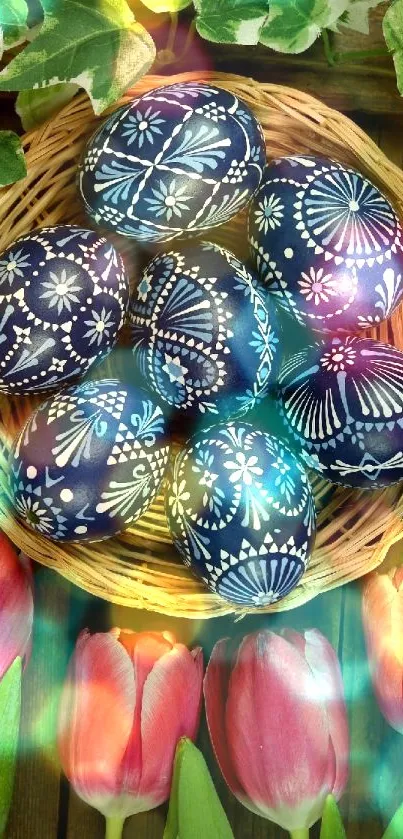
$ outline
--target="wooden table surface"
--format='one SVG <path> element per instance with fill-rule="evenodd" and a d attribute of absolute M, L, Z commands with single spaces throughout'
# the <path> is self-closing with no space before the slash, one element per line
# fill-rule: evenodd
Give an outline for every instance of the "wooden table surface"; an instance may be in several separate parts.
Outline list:
<path fill-rule="evenodd" d="M 237 624 L 228 619 L 200 622 L 182 621 L 110 606 L 71 586 L 54 573 L 38 568 L 35 577 L 36 612 L 33 656 L 24 678 L 21 748 L 12 809 L 6 839 L 102 839 L 104 826 L 102 817 L 76 797 L 61 774 L 55 747 L 57 705 L 68 659 L 79 630 L 88 626 L 91 630 L 108 629 L 112 624 L 139 629 L 169 629 L 188 644 L 201 643 L 207 658 L 215 641 L 222 636 L 244 634 L 260 625 L 276 629 L 287 626 L 302 630 L 315 625 L 330 639 L 340 656 L 345 684 L 352 741 L 352 755 L 350 781 L 341 804 L 349 839 L 380 839 L 385 825 L 403 798 L 403 737 L 392 731 L 383 720 L 373 698 L 366 661 L 360 617 L 360 584 L 352 584 L 319 597 L 305 606 L 279 616 L 248 618 Z M 278 83 L 294 84 L 347 111 L 362 110 L 354 116 L 392 160 L 403 166 L 403 104 L 391 79 L 391 64 L 378 64 L 363 70 L 356 67 L 328 69 L 315 46 L 313 52 L 292 63 L 262 50 L 238 52 L 235 63 L 228 49 L 212 48 L 215 62 L 222 69 L 231 69 Z M 287 835 L 280 829 L 251 814 L 238 803 L 226 788 L 213 759 L 203 720 L 199 742 L 209 762 L 219 794 L 233 827 L 235 839 L 281 839 Z M 153 812 L 134 817 L 126 823 L 124 839 L 162 839 L 166 807 Z M 394 558 L 399 562 L 402 548 L 394 546 Z M 317 839 L 319 832 L 314 827 L 311 835 Z"/>

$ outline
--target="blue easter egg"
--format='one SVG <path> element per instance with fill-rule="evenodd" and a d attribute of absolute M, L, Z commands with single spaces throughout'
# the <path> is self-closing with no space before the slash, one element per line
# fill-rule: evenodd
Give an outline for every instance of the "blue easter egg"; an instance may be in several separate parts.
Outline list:
<path fill-rule="evenodd" d="M 59 541 L 102 540 L 125 529 L 145 512 L 157 494 L 168 462 L 169 446 L 166 439 L 165 420 L 160 407 L 142 390 L 126 387 L 116 380 L 100 380 L 69 388 L 43 403 L 32 415 L 16 441 L 10 458 L 10 486 L 12 502 L 17 516 L 38 533 Z"/>
<path fill-rule="evenodd" d="M 265 606 L 287 595 L 297 584 L 303 574 L 313 549 L 316 530 L 315 508 L 311 489 L 305 471 L 291 451 L 277 439 L 241 422 L 211 428 L 194 436 L 176 459 L 166 492 L 166 511 L 174 543 L 184 561 L 206 584 L 210 590 L 236 605 L 248 607 Z"/>
<path fill-rule="evenodd" d="M 134 358 L 148 385 L 171 407 L 202 417 L 223 419 L 241 415 L 260 402 L 275 379 L 279 366 L 279 332 L 274 307 L 257 278 L 232 254 L 215 244 L 201 243 L 188 248 L 158 255 L 147 266 L 131 302 L 130 315 Z"/>
<path fill-rule="evenodd" d="M 393 347 L 371 339 L 349 336 L 333 338 L 305 348 L 289 358 L 282 368 L 279 383 L 282 412 L 289 429 L 301 448 L 301 456 L 309 467 L 316 470 L 325 478 L 335 483 L 358 488 L 378 488 L 403 480 L 403 353 Z"/>
<path fill-rule="evenodd" d="M 0 391 L 11 394 L 35 393 L 52 389 L 69 383 L 86 372 L 96 360 L 105 355 L 115 344 L 126 313 L 128 298 L 128 281 L 121 257 L 110 243 L 92 231 L 73 226 L 59 226 L 38 229 L 20 238 L 0 255 Z"/>
<path fill-rule="evenodd" d="M 248 107 L 231 93 L 207 84 L 189 82 L 175 84 L 153 90 L 119 109 L 101 126 L 88 143 L 79 172 L 79 187 L 88 214 L 98 224 L 140 241 L 153 242 L 166 241 L 185 234 L 195 234 L 228 221 L 248 203 L 259 185 L 266 160 L 264 139 L 260 125 Z"/>
<path fill-rule="evenodd" d="M 391 315 L 403 296 L 403 237 L 401 225 L 391 204 L 375 185 L 356 170 L 322 158 L 295 156 L 276 160 L 267 168 L 249 214 L 249 238 L 252 255 L 261 277 L 277 300 L 300 322 L 317 331 L 330 332 L 352 332 L 376 325 Z"/>

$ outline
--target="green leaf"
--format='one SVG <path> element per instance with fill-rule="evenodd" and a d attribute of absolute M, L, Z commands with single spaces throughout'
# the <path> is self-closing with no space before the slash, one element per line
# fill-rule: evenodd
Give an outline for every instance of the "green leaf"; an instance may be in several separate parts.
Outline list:
<path fill-rule="evenodd" d="M 403 803 L 398 809 L 393 817 L 384 834 L 382 839 L 400 839 L 403 835 Z"/>
<path fill-rule="evenodd" d="M 196 19 L 196 28 L 202 37 L 213 42 L 234 43 L 251 45 L 258 43 L 260 35 L 269 13 L 269 0 L 195 0 L 194 4 L 198 15 Z"/>
<path fill-rule="evenodd" d="M 1 0 L 0 7 L 0 46 L 2 43 L 4 50 L 23 42 L 26 38 L 28 29 L 27 24 L 28 7 L 25 0 Z M 0 48 L 0 57 L 2 52 Z"/>
<path fill-rule="evenodd" d="M 177 746 L 168 816 L 163 839 L 234 839 L 229 823 L 219 799 L 205 761 L 201 753 L 188 738 L 183 738 Z"/>
<path fill-rule="evenodd" d="M 346 834 L 336 801 L 332 795 L 329 795 L 326 799 L 325 805 L 322 817 L 320 836 L 320 839 L 346 839 Z"/>
<path fill-rule="evenodd" d="M 35 40 L 10 62 L 0 75 L 0 90 L 25 90 L 68 82 L 77 84 L 88 92 L 95 112 L 100 113 L 111 104 L 148 70 L 155 58 L 155 47 L 151 37 L 141 25 L 135 23 L 133 14 L 124 0 L 42 0 L 45 14 L 44 22 Z"/>
<path fill-rule="evenodd" d="M 79 89 L 76 84 L 68 83 L 61 83 L 47 88 L 32 90 L 22 91 L 18 94 L 15 109 L 20 118 L 25 131 L 29 131 L 46 121 L 56 114 L 66 104 L 71 100 Z"/>
<path fill-rule="evenodd" d="M 13 790 L 18 743 L 21 709 L 21 685 L 22 667 L 21 658 L 17 657 L 0 682 L 0 733 L 1 751 L 0 774 L 0 836 L 2 836 L 6 826 Z"/>
<path fill-rule="evenodd" d="M 396 73 L 399 92 L 403 95 L 403 0 L 396 0 L 387 10 L 383 20 L 383 32 L 388 49 L 392 52 Z"/>
<path fill-rule="evenodd" d="M 385 0 L 350 0 L 345 13 L 342 16 L 341 20 L 338 20 L 332 28 L 337 32 L 340 25 L 367 35 L 369 34 L 369 11 Z"/>
<path fill-rule="evenodd" d="M 191 4 L 192 0 L 140 0 L 144 5 L 154 13 L 158 14 L 166 12 L 173 13 L 177 13 Z"/>
<path fill-rule="evenodd" d="M 267 46 L 278 51 L 288 53 L 299 53 L 309 48 L 320 34 L 322 29 L 332 26 L 347 8 L 349 0 L 270 0 L 270 12 L 266 23 L 261 33 L 260 41 Z"/>
<path fill-rule="evenodd" d="M 20 138 L 13 131 L 0 131 L 0 188 L 11 184 L 25 177 L 27 172 L 25 160 Z"/>

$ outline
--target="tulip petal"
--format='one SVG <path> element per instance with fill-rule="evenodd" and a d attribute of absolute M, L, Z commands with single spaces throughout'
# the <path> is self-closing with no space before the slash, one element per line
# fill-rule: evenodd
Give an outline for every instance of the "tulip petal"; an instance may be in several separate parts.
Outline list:
<path fill-rule="evenodd" d="M 237 660 L 229 681 L 226 720 L 226 736 L 234 768 L 245 792 L 262 814 L 272 819 L 275 811 L 275 821 L 286 829 L 291 830 L 310 826 L 319 817 L 325 798 L 329 791 L 327 784 L 329 752 L 329 736 L 327 716 L 317 689 L 315 678 L 301 653 L 285 639 L 267 630 L 246 637 L 239 649 Z"/>
<path fill-rule="evenodd" d="M 14 548 L 5 535 L 0 532 L 0 680 L 17 656 L 27 660 L 30 654 L 33 619 L 33 604 L 32 581 L 30 570 L 20 561 Z"/>
<path fill-rule="evenodd" d="M 176 746 L 180 738 L 185 736 L 193 740 L 196 736 L 200 718 L 203 674 L 203 659 L 201 649 L 191 652 L 182 644 L 176 644 L 174 648 L 158 660 L 146 680 L 143 692 L 141 718 L 142 759 L 142 772 L 139 793 L 143 798 L 152 798 L 155 807 L 169 798 Z M 130 790 L 131 788 L 129 772 L 126 781 Z"/>
<path fill-rule="evenodd" d="M 339 662 L 335 650 L 326 638 L 318 630 L 312 629 L 304 632 L 305 648 L 305 657 L 315 677 L 319 696 L 327 713 L 329 732 L 333 748 L 332 752 L 329 756 L 329 785 L 330 791 L 337 801 L 341 797 L 348 779 L 349 767 L 349 733 L 343 683 Z"/>
<path fill-rule="evenodd" d="M 99 633 L 92 636 L 85 632 L 80 635 L 70 665 L 68 677 L 63 693 L 59 722 L 59 751 L 64 771 L 80 797 L 107 815 L 110 800 L 119 792 L 118 781 L 120 767 L 131 732 L 135 700 L 133 669 L 129 655 L 115 637 L 109 633 Z"/>
<path fill-rule="evenodd" d="M 362 601 L 362 618 L 374 691 L 381 711 L 392 727 L 403 734 L 403 692 L 402 688 L 403 670 L 403 592 L 400 588 L 400 576 L 397 569 L 392 569 L 389 573 L 374 573 L 369 575 L 363 588 Z"/>
<path fill-rule="evenodd" d="M 141 782 L 143 755 L 141 728 L 141 721 L 144 685 L 153 668 L 160 658 L 170 652 L 173 647 L 172 641 L 160 633 L 146 632 L 137 633 L 124 630 L 119 633 L 119 641 L 124 647 L 130 656 L 133 666 L 135 685 L 135 710 L 130 739 L 122 763 L 119 782 L 121 790 L 130 790 L 131 795 L 140 795 L 139 791 Z"/>
<path fill-rule="evenodd" d="M 225 719 L 228 688 L 232 664 L 229 648 L 229 639 L 221 639 L 215 644 L 207 667 L 204 682 L 204 693 L 206 714 L 209 733 L 213 749 L 222 774 L 228 786 L 236 797 L 242 798 L 245 794 L 237 777 L 231 758 L 226 738 L 226 730 Z"/>

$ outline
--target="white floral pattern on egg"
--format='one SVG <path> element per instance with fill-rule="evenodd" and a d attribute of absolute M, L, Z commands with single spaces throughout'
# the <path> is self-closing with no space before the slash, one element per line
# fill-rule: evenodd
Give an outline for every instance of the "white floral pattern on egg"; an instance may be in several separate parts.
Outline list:
<path fill-rule="evenodd" d="M 93 231 L 67 225 L 34 230 L 19 239 L 0 255 L 0 392 L 20 394 L 46 391 L 67 384 L 82 375 L 114 346 L 125 316 L 128 302 L 128 281 L 122 259 L 113 246 Z"/>
<path fill-rule="evenodd" d="M 280 304 L 301 323 L 321 332 L 353 332 L 376 325 L 391 315 L 401 300 L 403 293 L 403 231 L 394 209 L 386 197 L 362 174 L 333 161 L 320 158 L 294 156 L 273 161 L 267 168 L 249 214 L 249 238 L 252 256 L 261 277 Z"/>

